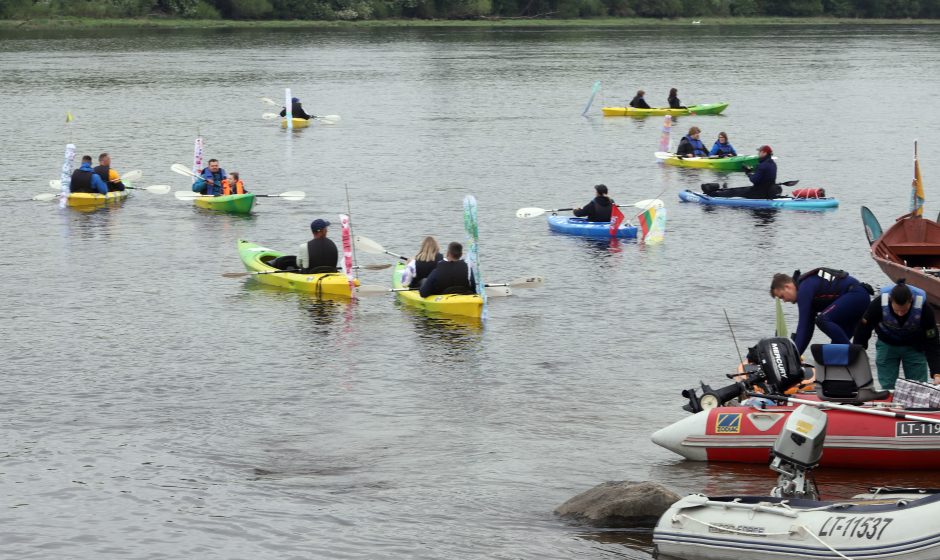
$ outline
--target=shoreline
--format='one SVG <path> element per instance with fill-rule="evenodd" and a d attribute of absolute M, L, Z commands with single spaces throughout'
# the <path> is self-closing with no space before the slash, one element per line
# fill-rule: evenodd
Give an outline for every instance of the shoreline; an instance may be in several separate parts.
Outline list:
<path fill-rule="evenodd" d="M 513 19 L 507 18 L 464 20 L 413 20 L 393 19 L 344 21 L 306 20 L 201 20 L 165 17 L 104 19 L 63 17 L 22 20 L 0 20 L 0 31 L 62 30 L 100 29 L 104 28 L 123 29 L 258 29 L 294 29 L 396 27 L 401 28 L 424 27 L 569 27 L 576 28 L 599 27 L 687 27 L 692 25 L 692 18 L 676 19 L 630 18 L 552 19 Z M 815 18 L 778 18 L 764 17 L 706 18 L 702 17 L 700 26 L 757 26 L 766 25 L 783 26 L 940 25 L 940 19 L 850 19 L 821 17 Z"/>

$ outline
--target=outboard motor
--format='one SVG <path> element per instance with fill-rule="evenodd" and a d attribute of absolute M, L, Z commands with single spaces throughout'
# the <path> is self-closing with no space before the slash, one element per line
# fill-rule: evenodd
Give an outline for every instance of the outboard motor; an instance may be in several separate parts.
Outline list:
<path fill-rule="evenodd" d="M 811 473 L 821 459 L 826 432 L 827 416 L 821 409 L 801 404 L 789 416 L 777 438 L 772 449 L 773 458 L 769 468 L 779 473 L 777 485 L 771 492 L 771 496 L 787 498 L 818 499 L 818 489 Z"/>
<path fill-rule="evenodd" d="M 695 413 L 720 406 L 738 397 L 755 386 L 759 387 L 766 393 L 780 394 L 804 381 L 805 375 L 799 354 L 792 340 L 784 337 L 765 338 L 748 351 L 748 362 L 742 374 L 728 375 L 733 378 L 742 375 L 747 377 L 733 384 L 718 389 L 714 389 L 700 381 L 702 396 L 698 396 L 695 387 L 682 391 L 682 396 L 690 401 L 682 409 Z"/>

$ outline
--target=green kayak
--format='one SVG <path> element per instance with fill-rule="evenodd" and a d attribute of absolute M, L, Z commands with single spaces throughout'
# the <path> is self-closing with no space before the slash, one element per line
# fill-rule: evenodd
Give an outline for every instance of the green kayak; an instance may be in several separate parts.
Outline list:
<path fill-rule="evenodd" d="M 204 196 L 194 199 L 194 204 L 198 207 L 216 211 L 234 214 L 249 214 L 253 207 L 255 200 L 255 194 L 251 193 L 220 196 Z"/>

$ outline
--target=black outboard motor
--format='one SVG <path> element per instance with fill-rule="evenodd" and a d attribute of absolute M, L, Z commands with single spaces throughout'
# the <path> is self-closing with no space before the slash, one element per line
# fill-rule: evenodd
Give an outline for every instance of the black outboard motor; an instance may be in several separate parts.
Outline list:
<path fill-rule="evenodd" d="M 732 384 L 715 390 L 700 381 L 702 396 L 697 396 L 695 387 L 682 391 L 682 396 L 689 401 L 682 409 L 695 413 L 720 406 L 740 396 L 754 387 L 758 387 L 766 393 L 781 394 L 805 380 L 804 370 L 797 349 L 791 339 L 782 337 L 764 338 L 748 352 L 748 363 L 745 367 L 743 374 L 735 374 L 727 376 L 733 378 L 742 375 L 747 377 Z"/>

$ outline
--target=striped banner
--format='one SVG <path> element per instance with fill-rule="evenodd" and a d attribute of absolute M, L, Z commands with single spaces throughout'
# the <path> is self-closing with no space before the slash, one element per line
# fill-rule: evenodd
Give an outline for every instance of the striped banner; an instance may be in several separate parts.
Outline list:
<path fill-rule="evenodd" d="M 355 290 L 352 247 L 351 236 L 351 226 L 349 216 L 345 214 L 340 214 L 340 218 L 342 235 L 342 243 L 343 253 L 342 266 L 344 274 L 347 276 L 351 292 L 351 297 L 355 297 Z"/>

